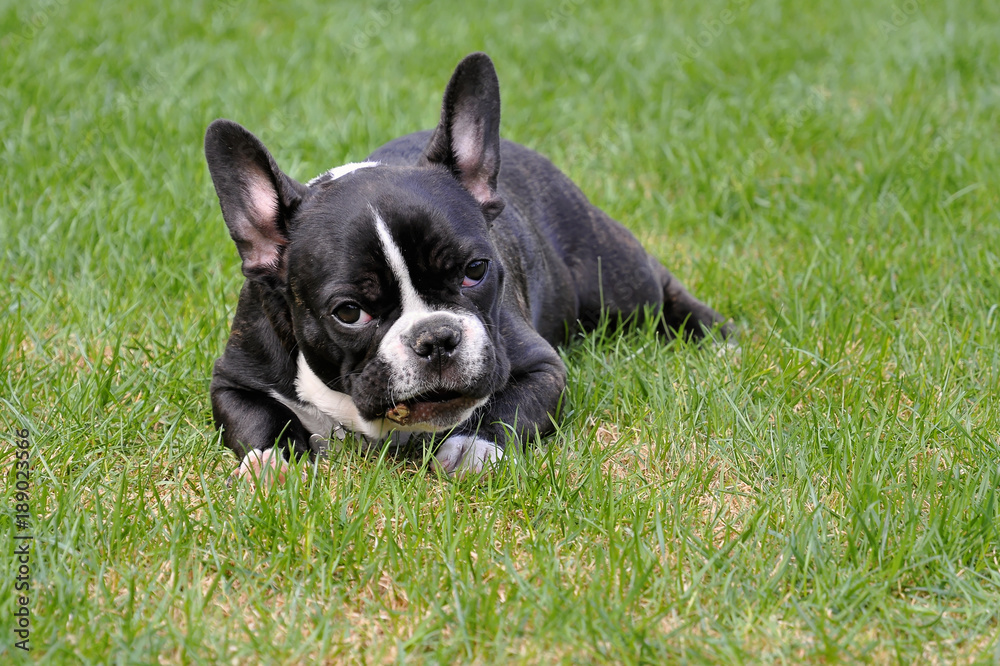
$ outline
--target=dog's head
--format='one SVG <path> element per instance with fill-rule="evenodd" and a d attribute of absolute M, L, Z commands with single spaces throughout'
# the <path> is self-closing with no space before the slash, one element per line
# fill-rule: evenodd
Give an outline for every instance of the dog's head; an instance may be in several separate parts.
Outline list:
<path fill-rule="evenodd" d="M 227 225 L 241 257 L 244 276 L 282 295 L 287 302 L 299 353 L 298 397 L 308 400 L 310 392 L 334 391 L 349 396 L 371 435 L 395 426 L 404 430 L 441 431 L 459 425 L 507 381 L 510 364 L 498 330 L 504 270 L 490 234 L 490 226 L 504 206 L 496 191 L 500 165 L 498 81 L 492 63 L 484 54 L 473 54 L 460 63 L 446 88 L 441 120 L 416 164 L 409 166 L 368 163 L 341 166 L 303 185 L 283 173 L 262 143 L 242 126 L 222 119 L 211 123 L 206 135 L 206 156 Z"/>

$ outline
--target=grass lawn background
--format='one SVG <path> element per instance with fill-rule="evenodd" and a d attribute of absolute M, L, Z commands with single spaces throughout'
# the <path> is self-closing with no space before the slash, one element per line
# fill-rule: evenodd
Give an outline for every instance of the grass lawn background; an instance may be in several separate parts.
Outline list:
<path fill-rule="evenodd" d="M 797 3 L 785 1 L 488 3 L 346 2 L 97 3 L 44 0 L 0 8 L 0 329 L 4 571 L 15 571 L 14 534 L 33 534 L 30 654 L 14 648 L 15 575 L 0 578 L 0 656 L 56 663 L 160 663 L 400 661 L 504 663 L 718 661 L 996 662 L 1000 598 L 1000 214 L 1000 6 L 993 2 Z M 692 290 L 741 326 L 742 352 L 727 356 L 658 341 L 648 330 L 619 337 L 592 335 L 564 351 L 570 371 L 567 412 L 559 434 L 487 480 L 451 482 L 400 462 L 338 451 L 308 481 L 265 496 L 225 487 L 236 462 L 211 427 L 208 387 L 212 363 L 223 347 L 242 277 L 205 167 L 201 137 L 212 118 L 232 117 L 259 135 L 287 173 L 304 180 L 437 120 L 443 87 L 460 57 L 483 49 L 497 62 L 503 100 L 502 134 L 546 153 L 600 206 L 631 228 Z M 33 471 L 29 530 L 15 526 L 14 433 L 30 430 Z"/>

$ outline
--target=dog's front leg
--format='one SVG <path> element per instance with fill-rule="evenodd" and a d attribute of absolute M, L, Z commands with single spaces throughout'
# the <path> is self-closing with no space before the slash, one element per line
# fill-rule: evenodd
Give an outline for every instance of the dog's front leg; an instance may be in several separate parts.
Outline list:
<path fill-rule="evenodd" d="M 521 449 L 533 436 L 543 436 L 552 432 L 566 381 L 566 369 L 555 349 L 532 330 L 525 327 L 519 342 L 508 346 L 507 351 L 512 363 L 510 380 L 456 432 L 443 441 L 435 456 L 437 463 L 447 473 L 460 475 L 471 472 L 479 472 L 502 457 Z"/>
<path fill-rule="evenodd" d="M 214 417 L 217 428 L 221 429 L 224 444 L 233 451 L 241 462 L 235 477 L 253 480 L 273 473 L 276 481 L 280 483 L 287 468 L 285 461 L 290 454 L 300 456 L 308 453 L 309 435 L 296 415 L 287 407 L 268 395 L 256 390 L 225 387 L 214 387 L 211 393 Z"/>

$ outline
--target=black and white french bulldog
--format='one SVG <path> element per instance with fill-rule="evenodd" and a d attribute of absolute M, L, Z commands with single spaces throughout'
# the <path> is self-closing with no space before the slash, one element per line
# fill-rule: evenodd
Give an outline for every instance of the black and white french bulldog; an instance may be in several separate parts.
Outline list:
<path fill-rule="evenodd" d="M 592 329 L 606 313 L 614 321 L 659 313 L 665 335 L 681 332 L 696 340 L 715 330 L 723 338 L 731 332 L 718 313 L 692 296 L 624 227 L 590 203 L 582 192 L 543 156 L 499 137 L 500 97 L 496 71 L 487 55 L 475 52 L 458 65 L 445 91 L 440 123 L 435 130 L 406 135 L 376 150 L 366 161 L 337 167 L 302 185 L 282 172 L 264 145 L 244 127 L 225 119 L 212 122 L 205 137 L 206 157 L 227 226 L 241 256 L 244 281 L 226 350 L 214 367 L 211 394 L 214 416 L 225 443 L 241 459 L 240 474 L 257 474 L 270 467 L 282 474 L 289 455 L 313 455 L 331 438 L 354 432 L 369 444 L 430 446 L 440 467 L 450 473 L 476 471 L 536 436 L 552 432 L 567 374 L 555 347 L 578 331 Z"/>

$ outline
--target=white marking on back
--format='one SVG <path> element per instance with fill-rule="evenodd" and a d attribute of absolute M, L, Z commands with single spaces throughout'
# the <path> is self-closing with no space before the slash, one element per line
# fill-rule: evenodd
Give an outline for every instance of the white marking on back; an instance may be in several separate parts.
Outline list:
<path fill-rule="evenodd" d="M 363 168 L 368 168 L 378 166 L 380 162 L 364 161 L 366 162 L 350 163 L 335 167 L 314 178 L 306 184 L 310 187 L 320 182 L 335 180 L 347 174 Z"/>

